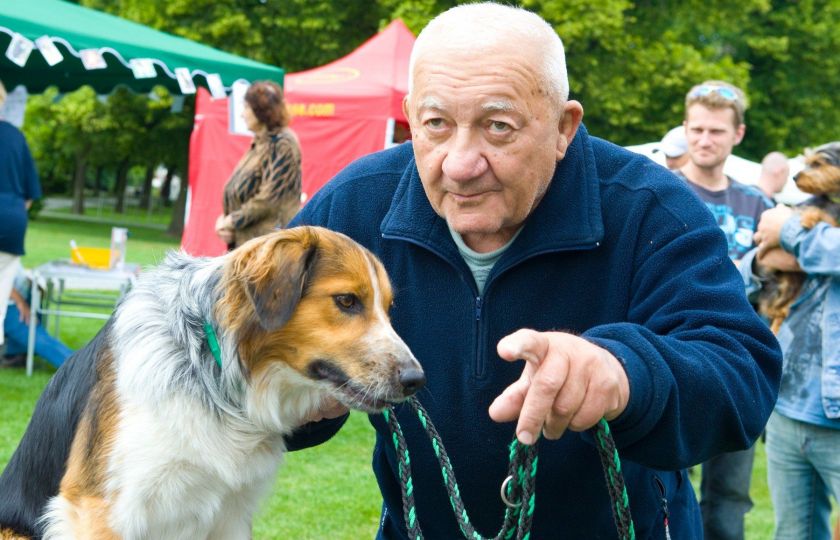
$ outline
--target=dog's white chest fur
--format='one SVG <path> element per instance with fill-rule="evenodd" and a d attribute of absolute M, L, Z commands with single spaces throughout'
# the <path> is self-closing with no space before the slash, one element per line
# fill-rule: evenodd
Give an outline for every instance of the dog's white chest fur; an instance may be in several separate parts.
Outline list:
<path fill-rule="evenodd" d="M 158 538 L 204 538 L 220 528 L 230 533 L 238 530 L 241 534 L 216 536 L 220 538 L 249 538 L 251 523 L 229 523 L 230 519 L 241 520 L 243 516 L 250 517 L 257 503 L 272 485 L 284 448 L 280 435 L 268 437 L 239 431 L 214 418 L 207 418 L 206 410 L 187 399 L 172 399 L 170 403 L 159 404 L 153 414 L 140 407 L 127 406 L 111 463 L 109 488 L 114 494 L 113 528 L 125 538 L 141 538 L 153 530 Z M 149 441 L 150 433 L 161 440 Z M 149 531 L 136 530 L 141 527 L 148 527 Z"/>
<path fill-rule="evenodd" d="M 123 409 L 109 466 L 106 498 L 112 503 L 109 526 L 124 539 L 147 539 L 158 538 L 190 540 L 208 538 L 231 539 L 250 539 L 252 514 L 273 483 L 284 449 L 282 436 L 259 434 L 211 416 L 203 406 L 186 397 L 180 396 L 156 405 L 153 409 L 138 403 L 123 403 Z M 57 519 L 46 537 L 65 538 L 61 532 L 63 519 Z M 50 505 L 54 515 L 62 513 L 63 501 L 58 496 Z"/>

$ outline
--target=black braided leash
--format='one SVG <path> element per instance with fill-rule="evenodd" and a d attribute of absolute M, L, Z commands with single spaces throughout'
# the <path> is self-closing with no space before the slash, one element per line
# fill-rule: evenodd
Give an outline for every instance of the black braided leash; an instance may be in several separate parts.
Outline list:
<path fill-rule="evenodd" d="M 506 505 L 503 525 L 493 540 L 529 540 L 535 503 L 535 482 L 538 462 L 536 445 L 522 445 L 515 437 L 509 446 L 509 465 L 506 479 L 502 485 L 501 496 Z M 630 514 L 629 503 L 617 451 L 606 420 L 602 420 L 590 430 L 594 433 L 612 504 L 612 510 L 620 540 L 635 540 L 635 532 Z M 488 540 L 476 531 L 470 521 L 459 491 L 452 466 L 439 435 L 427 413 L 417 399 L 412 397 L 407 402 L 414 410 L 430 438 L 433 449 L 439 463 L 454 515 L 464 537 L 473 540 Z M 389 425 L 397 456 L 405 522 L 410 540 L 422 540 L 423 536 L 420 528 L 415 506 L 409 454 L 403 433 L 391 406 L 382 413 Z"/>

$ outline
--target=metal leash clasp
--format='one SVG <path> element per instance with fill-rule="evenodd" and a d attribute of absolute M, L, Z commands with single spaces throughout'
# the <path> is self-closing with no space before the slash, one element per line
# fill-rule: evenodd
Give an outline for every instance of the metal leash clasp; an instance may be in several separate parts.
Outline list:
<path fill-rule="evenodd" d="M 510 481 L 513 480 L 513 475 L 508 475 L 505 479 L 501 485 L 500 496 L 505 505 L 512 509 L 521 506 L 521 502 L 515 503 L 511 502 L 508 498 L 506 494 L 506 489 Z"/>

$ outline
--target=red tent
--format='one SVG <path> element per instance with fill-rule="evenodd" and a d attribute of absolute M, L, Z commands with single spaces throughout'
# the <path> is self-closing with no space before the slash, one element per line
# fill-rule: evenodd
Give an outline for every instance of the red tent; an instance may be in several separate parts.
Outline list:
<path fill-rule="evenodd" d="M 286 75 L 284 85 L 285 97 L 293 117 L 291 126 L 300 140 L 303 158 L 303 192 L 305 201 L 343 167 L 358 157 L 387 147 L 392 139 L 395 125 L 405 122 L 401 103 L 407 91 L 408 61 L 415 38 L 401 20 L 395 20 L 387 27 L 348 55 L 327 65 L 310 70 Z M 222 189 L 232 170 L 250 143 L 250 138 L 229 133 L 228 99 L 214 100 L 207 93 L 200 90 L 196 98 L 195 124 L 190 145 L 190 168 L 189 172 L 190 200 L 187 220 L 181 247 L 193 255 L 216 255 L 224 252 L 224 246 L 214 234 L 215 219 L 221 212 Z"/>

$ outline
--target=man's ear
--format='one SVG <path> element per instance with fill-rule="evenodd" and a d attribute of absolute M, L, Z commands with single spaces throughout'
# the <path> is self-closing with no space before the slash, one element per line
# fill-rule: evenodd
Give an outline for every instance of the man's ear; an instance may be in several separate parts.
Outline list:
<path fill-rule="evenodd" d="M 407 94 L 402 101 L 402 110 L 404 115 L 408 122 L 409 126 L 409 131 L 410 129 L 412 139 L 414 138 L 414 134 L 412 126 L 413 125 L 412 118 L 410 115 L 410 94 Z"/>
<path fill-rule="evenodd" d="M 746 128 L 745 124 L 741 123 L 736 129 L 736 138 L 735 145 L 741 144 L 740 143 L 745 135 Z"/>
<path fill-rule="evenodd" d="M 556 156 L 556 160 L 559 161 L 563 159 L 581 123 L 583 116 L 583 107 L 578 101 L 570 100 L 565 103 L 563 112 L 558 124 L 559 134 L 557 141 Z"/>

